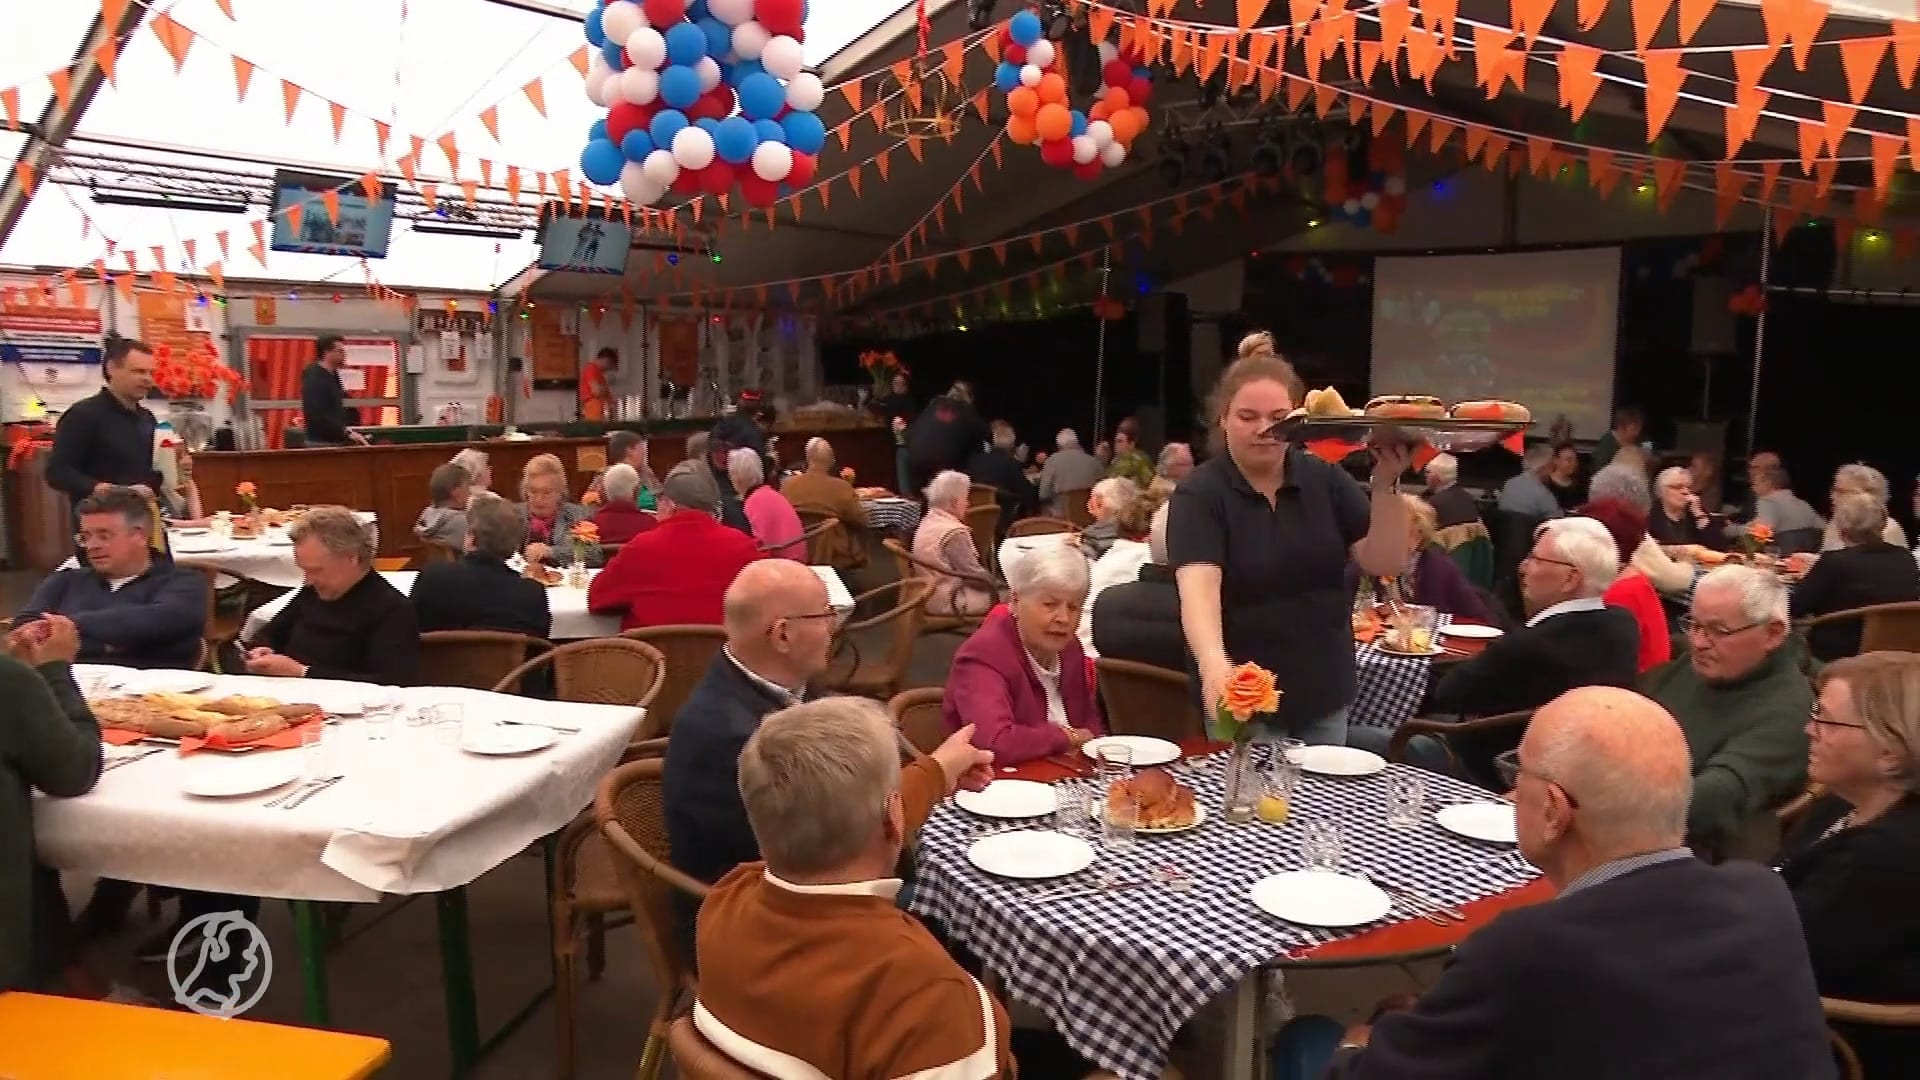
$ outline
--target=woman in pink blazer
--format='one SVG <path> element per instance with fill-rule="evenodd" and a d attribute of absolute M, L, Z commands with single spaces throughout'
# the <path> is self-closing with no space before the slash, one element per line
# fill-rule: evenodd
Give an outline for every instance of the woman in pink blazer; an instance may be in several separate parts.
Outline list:
<path fill-rule="evenodd" d="M 1014 765 L 1071 751 L 1104 731 L 1086 661 L 1076 633 L 1089 588 L 1089 568 L 1078 548 L 1063 545 L 1033 552 L 1008 568 L 1013 597 L 1008 609 L 994 611 L 956 653 L 946 685 L 943 713 L 949 730 L 975 724 L 974 745 L 993 751 L 997 764 Z"/>

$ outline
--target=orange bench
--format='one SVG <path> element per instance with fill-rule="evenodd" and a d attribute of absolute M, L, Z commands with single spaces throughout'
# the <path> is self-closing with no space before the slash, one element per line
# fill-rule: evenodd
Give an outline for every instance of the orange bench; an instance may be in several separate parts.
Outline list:
<path fill-rule="evenodd" d="M 365 1080 L 390 1059 L 391 1044 L 379 1038 L 236 1019 L 223 1020 L 185 1012 L 16 992 L 0 994 L 0 1080 L 127 1080 L 157 1076 L 241 1080 Z"/>

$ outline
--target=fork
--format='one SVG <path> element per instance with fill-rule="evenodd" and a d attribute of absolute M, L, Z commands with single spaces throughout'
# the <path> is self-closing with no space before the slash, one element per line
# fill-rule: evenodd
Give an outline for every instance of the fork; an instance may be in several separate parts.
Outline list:
<path fill-rule="evenodd" d="M 316 781 L 281 805 L 280 809 L 289 810 L 297 808 L 315 796 L 340 782 L 344 779 L 344 775 L 332 775 Z"/>

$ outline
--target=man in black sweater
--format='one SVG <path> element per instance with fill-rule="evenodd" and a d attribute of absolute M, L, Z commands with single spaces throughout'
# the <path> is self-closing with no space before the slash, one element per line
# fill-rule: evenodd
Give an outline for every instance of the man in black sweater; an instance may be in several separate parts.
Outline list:
<path fill-rule="evenodd" d="M 121 338 L 108 343 L 104 355 L 104 384 L 99 393 L 75 403 L 64 412 L 56 424 L 47 472 L 48 483 L 68 496 L 72 506 L 115 485 L 133 488 L 144 498 L 153 498 L 163 485 L 154 464 L 156 417 L 141 404 L 152 390 L 155 361 L 150 348 L 140 341 Z"/>
<path fill-rule="evenodd" d="M 723 613 L 728 641 L 677 714 L 671 733 L 663 782 L 672 866 L 699 880 L 714 883 L 739 864 L 760 858 L 759 849 L 738 790 L 738 757 L 766 715 L 808 699 L 807 684 L 825 670 L 836 616 L 822 580 L 802 564 L 777 558 L 750 563 L 726 590 Z M 696 902 L 676 897 L 690 956 Z"/>
<path fill-rule="evenodd" d="M 262 631 L 246 654 L 247 671 L 256 675 L 330 679 L 396 686 L 413 685 L 419 670 L 419 630 L 411 601 L 372 569 L 373 536 L 348 509 L 324 506 L 309 511 L 293 526 L 294 558 L 307 582 Z"/>
<path fill-rule="evenodd" d="M 1706 865 L 1683 846 L 1691 781 L 1688 747 L 1674 719 L 1654 703 L 1628 690 L 1594 687 L 1572 691 L 1540 709 L 1521 745 L 1516 807 L 1520 851 L 1560 890 L 1554 900 L 1506 912 L 1461 945 L 1440 980 L 1410 1007 L 1348 1030 L 1324 1075 L 1332 1080 L 1423 1077 L 1601 1080 L 1631 1077 L 1701 1080 L 1825 1080 L 1835 1075 L 1818 995 L 1793 901 L 1776 874 L 1759 864 Z"/>
<path fill-rule="evenodd" d="M 946 395 L 934 397 L 908 427 L 905 436 L 911 488 L 918 493 L 942 470 L 964 470 L 970 458 L 987 440 L 987 430 L 972 402 L 972 387 L 964 381 L 956 381 Z"/>
<path fill-rule="evenodd" d="M 1166 546 L 1167 513 L 1164 506 L 1152 516 L 1148 540 L 1150 561 L 1141 567 L 1136 581 L 1105 587 L 1094 602 L 1091 625 L 1094 648 L 1099 657 L 1138 662 L 1184 673 L 1188 655 L 1180 618 L 1179 597 L 1173 569 L 1167 565 Z"/>
<path fill-rule="evenodd" d="M 346 404 L 345 391 L 339 372 L 346 355 L 342 340 L 334 335 L 319 338 L 316 347 L 317 359 L 303 371 L 301 394 L 302 408 L 307 444 L 313 447 L 336 447 L 351 444 L 366 445 L 368 441 L 363 434 L 348 429 L 358 419 Z"/>
<path fill-rule="evenodd" d="M 1039 497 L 1037 489 L 1013 454 L 1018 438 L 1015 429 L 1004 420 L 996 420 L 990 425 L 991 443 L 976 451 L 966 465 L 966 472 L 974 483 L 992 485 L 1001 508 L 996 528 L 995 543 L 1004 538 L 1013 522 L 1038 511 Z"/>

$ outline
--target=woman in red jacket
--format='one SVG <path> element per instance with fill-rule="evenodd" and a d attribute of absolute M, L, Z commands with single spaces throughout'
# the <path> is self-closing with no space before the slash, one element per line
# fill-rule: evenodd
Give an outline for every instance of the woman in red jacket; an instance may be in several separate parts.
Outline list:
<path fill-rule="evenodd" d="M 1007 568 L 1013 595 L 1010 605 L 994 611 L 956 653 L 947 681 L 943 712 L 949 731 L 975 724 L 974 744 L 993 751 L 997 764 L 1012 765 L 1073 751 L 1103 731 L 1085 656 L 1076 634 L 1089 589 L 1089 567 L 1078 549 L 1065 545 L 1037 550 Z"/>
<path fill-rule="evenodd" d="M 1621 573 L 1602 595 L 1606 605 L 1622 608 L 1634 616 L 1639 629 L 1638 670 L 1643 673 L 1671 659 L 1671 637 L 1662 603 L 1650 580 L 1629 561 L 1647 535 L 1647 515 L 1623 500 L 1601 499 L 1579 508 L 1577 514 L 1599 521 L 1613 538 L 1621 557 Z"/>

